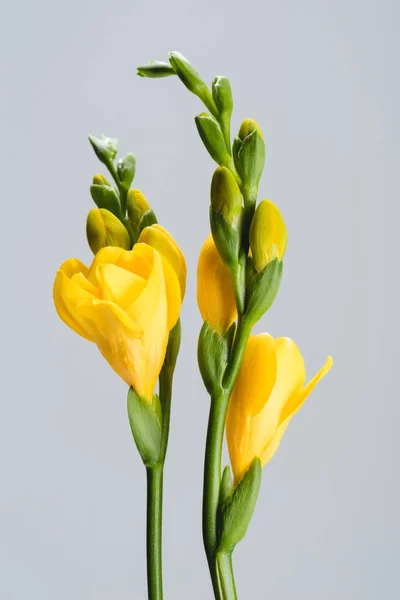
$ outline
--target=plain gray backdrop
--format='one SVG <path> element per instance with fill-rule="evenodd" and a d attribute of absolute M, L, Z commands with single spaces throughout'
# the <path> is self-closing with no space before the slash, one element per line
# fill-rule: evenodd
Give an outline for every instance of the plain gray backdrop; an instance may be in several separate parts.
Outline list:
<path fill-rule="evenodd" d="M 240 599 L 369 600 L 399 597 L 399 401 L 398 238 L 399 216 L 399 3 L 393 0 L 184 1 L 27 0 L 1 3 L 1 209 L 2 281 L 0 464 L 0 598 L 6 600 L 124 600 L 145 598 L 145 473 L 132 439 L 126 412 L 126 385 L 114 375 L 95 347 L 77 336 L 58 319 L 51 300 L 55 269 L 69 256 L 92 260 L 85 238 L 85 218 L 92 205 L 88 190 L 93 174 L 102 170 L 87 141 L 87 133 L 117 136 L 122 152 L 133 151 L 137 157 L 136 186 L 143 190 L 163 225 L 173 233 L 188 258 L 188 290 L 182 312 L 183 340 L 175 381 L 171 432 L 165 479 L 164 575 L 166 599 L 212 599 L 202 544 L 200 523 L 203 453 L 209 402 L 196 366 L 196 344 L 201 321 L 196 304 L 196 262 L 208 229 L 209 184 L 215 166 L 199 140 L 193 119 L 204 108 L 176 78 L 154 81 L 137 78 L 134 67 L 151 59 L 166 60 L 169 49 L 184 52 L 208 82 L 221 73 L 230 77 L 234 95 L 233 130 L 247 117 L 255 117 L 263 128 L 268 157 L 259 193 L 279 204 L 290 235 L 283 282 L 277 302 L 255 330 L 293 337 L 302 351 L 311 377 L 331 353 L 336 364 L 292 422 L 274 459 L 264 470 L 262 490 L 249 532 L 233 555 Z"/>

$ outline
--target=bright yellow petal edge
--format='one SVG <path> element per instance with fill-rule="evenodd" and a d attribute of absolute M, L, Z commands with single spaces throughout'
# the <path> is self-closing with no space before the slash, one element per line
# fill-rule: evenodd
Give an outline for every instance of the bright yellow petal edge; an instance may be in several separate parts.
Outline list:
<path fill-rule="evenodd" d="M 95 343 L 116 373 L 139 394 L 151 402 L 154 390 L 164 359 L 170 330 L 178 319 L 183 296 L 182 287 L 186 278 L 186 267 L 182 255 L 178 276 L 176 264 L 172 265 L 162 253 L 147 243 L 138 243 L 129 251 L 116 247 L 104 247 L 98 252 L 89 268 L 76 259 L 69 259 L 63 263 L 57 273 L 53 290 L 54 303 L 60 318 L 79 335 Z"/>
<path fill-rule="evenodd" d="M 332 357 L 328 357 L 324 366 L 306 386 L 304 361 L 296 344 L 288 338 L 274 338 L 266 333 L 249 337 L 243 361 L 229 405 L 226 426 L 227 442 L 235 481 L 239 481 L 255 457 L 259 457 L 264 466 L 273 456 L 291 419 L 317 384 L 329 371 L 333 363 Z"/>

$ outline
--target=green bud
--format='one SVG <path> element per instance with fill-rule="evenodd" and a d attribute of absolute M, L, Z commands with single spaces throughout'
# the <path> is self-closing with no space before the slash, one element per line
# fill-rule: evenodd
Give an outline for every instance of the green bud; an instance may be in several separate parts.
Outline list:
<path fill-rule="evenodd" d="M 215 118 L 206 113 L 202 113 L 194 119 L 200 136 L 208 152 L 217 164 L 224 166 L 230 163 L 231 159 L 226 146 L 223 134 L 219 125 Z"/>
<path fill-rule="evenodd" d="M 217 213 L 221 214 L 235 226 L 240 219 L 242 214 L 242 196 L 238 185 L 230 170 L 225 167 L 219 167 L 214 173 L 211 184 L 211 204 L 213 208 Z"/>
<path fill-rule="evenodd" d="M 256 457 L 241 480 L 221 505 L 219 519 L 221 529 L 218 550 L 220 552 L 231 552 L 237 543 L 241 541 L 246 533 L 252 517 L 256 504 L 261 484 L 262 472 L 262 468 L 260 459 Z M 224 486 L 227 488 L 224 494 L 229 493 L 228 480 L 229 473 L 224 472 L 225 479 Z"/>
<path fill-rule="evenodd" d="M 90 192 L 93 200 L 97 206 L 99 208 L 108 210 L 118 217 L 121 215 L 121 209 L 119 197 L 115 189 L 111 186 L 107 185 L 103 185 L 93 184 L 90 188 Z"/>
<path fill-rule="evenodd" d="M 254 119 L 250 118 L 243 121 L 239 130 L 238 137 L 241 141 L 245 141 L 243 140 L 250 135 L 253 131 L 257 131 L 261 137 L 262 138 L 263 138 L 263 134 L 261 129 L 257 122 Z"/>
<path fill-rule="evenodd" d="M 117 139 L 107 137 L 103 135 L 99 138 L 89 135 L 89 140 L 97 156 L 102 163 L 107 165 L 111 161 L 113 161 L 117 153 L 118 149 L 118 143 Z"/>
<path fill-rule="evenodd" d="M 233 156 L 236 168 L 243 181 L 244 188 L 248 190 L 254 190 L 256 191 L 264 168 L 265 160 L 265 145 L 261 130 L 254 119 L 247 119 L 241 125 L 238 136 L 234 141 L 233 146 Z"/>
<path fill-rule="evenodd" d="M 127 196 L 127 207 L 128 217 L 137 237 L 138 237 L 143 229 L 147 226 L 157 223 L 157 220 L 155 215 L 142 192 L 137 189 L 130 189 Z"/>
<path fill-rule="evenodd" d="M 161 78 L 171 76 L 176 74 L 173 68 L 167 63 L 159 61 L 149 61 L 149 63 L 145 65 L 137 67 L 137 73 L 140 77 L 153 78 Z"/>
<path fill-rule="evenodd" d="M 217 115 L 218 111 L 213 98 L 207 86 L 188 60 L 180 53 L 176 51 L 170 52 L 170 63 L 173 69 L 187 89 L 200 98 L 213 115 Z"/>
<path fill-rule="evenodd" d="M 228 78 L 223 76 L 216 76 L 212 83 L 212 95 L 220 115 L 226 115 L 230 118 L 233 108 L 233 100 L 231 86 Z"/>
<path fill-rule="evenodd" d="M 138 450 L 143 462 L 146 467 L 151 467 L 156 465 L 160 456 L 161 442 L 162 416 L 160 402 L 157 396 L 154 394 L 152 403 L 150 403 L 144 398 L 138 395 L 131 386 L 128 393 L 128 415 L 132 433 Z"/>
<path fill-rule="evenodd" d="M 104 175 L 100 174 L 95 174 L 93 177 L 93 184 L 97 185 L 101 185 L 111 187 L 111 184 Z"/>
<path fill-rule="evenodd" d="M 106 209 L 92 209 L 87 216 L 86 231 L 88 243 L 93 253 L 96 254 L 102 248 L 106 246 L 116 246 L 121 247 L 127 250 L 131 249 L 131 243 L 129 234 L 127 230 L 120 220 L 116 216 Z"/>
<path fill-rule="evenodd" d="M 129 189 L 134 177 L 136 168 L 136 158 L 132 153 L 128 153 L 127 155 L 119 160 L 117 166 L 117 172 L 119 180 L 125 190 L 129 190 Z"/>

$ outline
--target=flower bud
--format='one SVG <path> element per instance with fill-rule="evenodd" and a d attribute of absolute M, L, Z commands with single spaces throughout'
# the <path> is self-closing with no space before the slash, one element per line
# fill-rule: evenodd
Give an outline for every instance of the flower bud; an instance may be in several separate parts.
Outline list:
<path fill-rule="evenodd" d="M 250 232 L 250 246 L 254 265 L 259 272 L 262 269 L 269 263 L 277 257 L 281 262 L 287 246 L 287 233 L 284 221 L 277 207 L 270 200 L 263 200 L 257 207 L 251 223 Z"/>
<path fill-rule="evenodd" d="M 233 108 L 233 102 L 231 86 L 228 78 L 223 76 L 218 76 L 213 80 L 212 87 L 212 95 L 220 115 L 224 115 L 229 118 L 230 118 Z"/>
<path fill-rule="evenodd" d="M 117 174 L 122 186 L 125 190 L 129 190 L 131 184 L 135 174 L 136 166 L 136 158 L 132 153 L 128 153 L 127 155 L 118 161 L 117 168 Z"/>
<path fill-rule="evenodd" d="M 126 228 L 116 216 L 106 209 L 92 209 L 89 213 L 87 219 L 86 228 L 87 240 L 92 251 L 95 255 L 102 248 L 106 246 L 115 246 L 130 250 L 131 246 L 130 236 Z"/>
<path fill-rule="evenodd" d="M 235 166 L 243 182 L 244 188 L 255 198 L 257 194 L 257 187 L 263 171 L 265 162 L 265 144 L 263 139 L 262 132 L 260 128 L 254 119 L 246 119 L 241 126 L 238 135 L 234 140 L 232 150 Z"/>
<path fill-rule="evenodd" d="M 137 67 L 137 73 L 140 77 L 155 78 L 161 78 L 171 76 L 176 74 L 173 68 L 167 63 L 159 61 L 151 61 L 147 64 L 142 66 Z"/>
<path fill-rule="evenodd" d="M 104 175 L 100 174 L 95 174 L 93 177 L 93 184 L 96 185 L 102 185 L 106 186 L 111 187 L 111 184 Z"/>
<path fill-rule="evenodd" d="M 254 119 L 250 118 L 243 121 L 239 130 L 238 136 L 241 141 L 245 141 L 243 140 L 250 135 L 253 131 L 257 131 L 261 137 L 262 139 L 263 137 L 262 130 L 258 124 Z"/>
<path fill-rule="evenodd" d="M 231 162 L 231 158 L 228 152 L 222 131 L 216 119 L 207 113 L 202 113 L 194 119 L 200 136 L 207 150 L 215 162 L 220 165 L 226 165 Z"/>
<path fill-rule="evenodd" d="M 93 200 L 99 209 L 106 209 L 111 212 L 117 217 L 119 218 L 121 214 L 121 209 L 120 200 L 118 195 L 116 191 L 111 185 L 97 184 L 93 184 L 90 188 L 90 192 Z"/>
<path fill-rule="evenodd" d="M 118 150 L 118 143 L 117 139 L 113 138 L 109 138 L 103 135 L 99 138 L 89 135 L 89 140 L 97 156 L 101 162 L 107 165 L 110 161 L 114 160 Z"/>
<path fill-rule="evenodd" d="M 242 212 L 242 196 L 238 185 L 230 170 L 225 167 L 219 167 L 214 173 L 211 184 L 211 203 L 212 207 L 217 213 L 221 214 L 235 226 L 240 219 Z"/>
<path fill-rule="evenodd" d="M 137 189 L 130 189 L 127 196 L 127 207 L 128 217 L 131 224 L 138 237 L 143 229 L 148 226 L 155 224 L 157 220 L 155 215 L 142 192 Z"/>
<path fill-rule="evenodd" d="M 199 97 L 208 108 L 212 114 L 217 115 L 218 111 L 212 96 L 207 86 L 198 73 L 187 59 L 179 52 L 175 51 L 170 52 L 170 63 L 173 69 L 187 89 Z"/>

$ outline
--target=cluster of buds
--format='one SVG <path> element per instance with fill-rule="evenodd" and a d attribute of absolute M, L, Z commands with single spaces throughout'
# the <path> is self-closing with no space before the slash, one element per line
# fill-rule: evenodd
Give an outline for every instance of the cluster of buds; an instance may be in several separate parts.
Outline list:
<path fill-rule="evenodd" d="M 102 173 L 94 175 L 90 191 L 93 200 L 97 207 L 91 210 L 88 215 L 86 227 L 87 239 L 91 250 L 95 254 L 102 248 L 108 246 L 116 246 L 126 249 L 131 249 L 138 240 L 144 228 L 157 223 L 156 216 L 140 190 L 131 188 L 136 169 L 136 159 L 132 153 L 128 153 L 115 164 L 115 160 L 118 150 L 117 140 L 104 136 L 98 138 L 90 135 L 89 140 L 99 160 L 105 165 L 114 181 L 114 187 Z"/>

